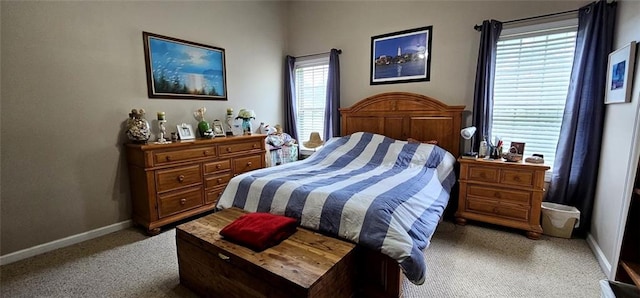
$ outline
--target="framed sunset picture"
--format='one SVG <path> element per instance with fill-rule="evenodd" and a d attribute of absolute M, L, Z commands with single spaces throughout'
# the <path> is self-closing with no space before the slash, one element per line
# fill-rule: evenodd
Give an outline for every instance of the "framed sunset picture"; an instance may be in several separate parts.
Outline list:
<path fill-rule="evenodd" d="M 149 98 L 194 99 L 217 100 L 227 100 L 225 57 L 225 50 L 221 48 L 160 35 L 147 32 L 143 32 L 145 59 L 148 93 Z"/>

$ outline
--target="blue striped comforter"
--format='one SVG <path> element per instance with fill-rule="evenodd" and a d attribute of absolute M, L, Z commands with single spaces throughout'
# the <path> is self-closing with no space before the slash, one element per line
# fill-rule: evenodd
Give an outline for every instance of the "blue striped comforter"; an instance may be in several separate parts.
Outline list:
<path fill-rule="evenodd" d="M 253 212 L 267 212 L 297 218 L 302 226 L 354 242 L 387 255 L 397 260 L 408 279 L 417 285 L 425 281 L 426 266 L 422 252 L 428 245 L 448 201 L 451 188 L 455 181 L 453 166 L 456 158 L 442 148 L 427 144 L 413 144 L 370 133 L 356 133 L 348 136 L 331 139 L 325 146 L 310 157 L 302 161 L 245 173 L 232 179 L 218 202 L 218 208 L 238 207 Z"/>

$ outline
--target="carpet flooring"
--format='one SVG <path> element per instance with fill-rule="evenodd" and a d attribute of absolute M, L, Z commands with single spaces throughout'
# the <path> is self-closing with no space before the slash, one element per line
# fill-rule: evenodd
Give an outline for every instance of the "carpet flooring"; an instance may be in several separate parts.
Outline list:
<path fill-rule="evenodd" d="M 424 285 L 417 286 L 405 281 L 404 287 L 404 297 L 600 297 L 598 281 L 606 278 L 584 239 L 564 239 L 545 236 L 536 241 L 528 239 L 519 231 L 502 229 L 494 226 L 474 225 L 458 226 L 446 221 L 441 223 L 424 255 L 428 266 L 427 280 Z M 0 267 L 0 297 L 197 297 L 190 290 L 180 285 L 179 281 L 174 229 L 169 229 L 154 237 L 147 237 L 140 229 L 130 228 L 91 240 L 36 256 Z"/>

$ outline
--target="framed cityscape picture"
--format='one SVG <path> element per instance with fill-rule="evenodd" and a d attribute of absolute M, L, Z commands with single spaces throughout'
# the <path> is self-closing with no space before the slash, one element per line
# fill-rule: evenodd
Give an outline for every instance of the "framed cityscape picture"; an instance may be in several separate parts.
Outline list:
<path fill-rule="evenodd" d="M 430 77 L 432 26 L 423 27 L 396 32 L 371 37 L 371 50 L 370 85 L 429 81 Z"/>
<path fill-rule="evenodd" d="M 227 100 L 225 57 L 225 49 L 147 32 L 143 32 L 145 60 L 147 78 L 148 94 L 149 98 L 194 99 Z"/>

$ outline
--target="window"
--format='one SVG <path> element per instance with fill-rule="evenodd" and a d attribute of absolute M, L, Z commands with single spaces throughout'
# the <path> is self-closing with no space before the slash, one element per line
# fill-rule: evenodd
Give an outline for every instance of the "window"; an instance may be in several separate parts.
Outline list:
<path fill-rule="evenodd" d="M 329 58 L 325 57 L 323 58 L 309 59 L 295 62 L 295 85 L 297 105 L 297 128 L 300 140 L 299 141 L 302 150 L 306 148 L 302 145 L 303 140 L 307 140 L 312 132 L 319 132 L 322 137 L 324 135 L 324 131 L 327 81 Z"/>
<path fill-rule="evenodd" d="M 577 18 L 557 22 L 503 30 L 498 42 L 494 91 L 494 103 L 491 135 L 502 139 L 505 145 L 509 145 L 511 141 L 525 143 L 525 155 L 529 156 L 534 153 L 544 154 L 545 163 L 553 168 L 556 148 L 559 136 L 572 68 L 577 27 Z M 546 173 L 550 178 L 550 170 Z"/>

